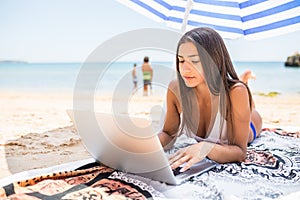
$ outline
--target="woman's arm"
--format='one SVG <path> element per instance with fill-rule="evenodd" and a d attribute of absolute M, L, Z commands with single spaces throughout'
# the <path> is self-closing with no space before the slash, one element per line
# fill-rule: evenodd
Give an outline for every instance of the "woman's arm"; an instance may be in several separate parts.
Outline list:
<path fill-rule="evenodd" d="M 179 99 L 178 82 L 175 80 L 171 81 L 168 87 L 167 96 L 167 100 L 166 105 L 167 103 L 167 108 L 166 115 L 163 128 L 161 132 L 158 135 L 159 138 L 161 143 L 165 150 L 173 146 L 174 142 L 176 141 L 177 133 L 179 129 L 180 124 Z"/>
<path fill-rule="evenodd" d="M 247 88 L 242 84 L 237 84 L 231 89 L 230 96 L 232 104 L 232 118 L 233 130 L 230 126 L 231 121 L 227 121 L 227 125 L 228 145 L 216 145 L 208 155 L 209 158 L 216 161 L 220 163 L 233 162 L 240 161 L 244 161 L 246 157 L 247 148 L 248 140 L 250 132 L 250 127 L 251 111 L 248 92 Z"/>
<path fill-rule="evenodd" d="M 244 161 L 246 157 L 248 138 L 250 131 L 250 120 L 251 112 L 248 92 L 245 86 L 240 83 L 232 88 L 230 95 L 232 103 L 233 125 L 233 129 L 227 128 L 228 139 L 229 143 L 228 145 L 217 144 L 206 142 L 201 142 L 189 146 L 176 152 L 170 159 L 170 162 L 173 169 L 185 163 L 186 164 L 182 171 L 186 170 L 194 164 L 200 161 L 207 156 L 211 159 L 219 163 L 223 163 Z M 227 127 L 229 127 L 230 121 L 227 121 Z"/>

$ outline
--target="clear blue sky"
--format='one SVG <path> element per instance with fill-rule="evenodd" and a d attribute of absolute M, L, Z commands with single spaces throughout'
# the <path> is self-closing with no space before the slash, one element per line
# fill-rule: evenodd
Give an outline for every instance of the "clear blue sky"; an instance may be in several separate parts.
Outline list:
<path fill-rule="evenodd" d="M 91 52 L 104 41 L 123 32 L 141 28 L 166 28 L 165 24 L 156 22 L 147 18 L 114 0 L 8 0 L 0 0 L 0 60 L 22 60 L 32 62 L 83 62 Z M 225 40 L 230 53 L 232 57 L 235 61 L 284 61 L 288 55 L 300 50 L 299 42 L 300 40 L 300 31 L 268 39 L 253 41 L 247 41 L 243 39 L 231 40 Z"/>

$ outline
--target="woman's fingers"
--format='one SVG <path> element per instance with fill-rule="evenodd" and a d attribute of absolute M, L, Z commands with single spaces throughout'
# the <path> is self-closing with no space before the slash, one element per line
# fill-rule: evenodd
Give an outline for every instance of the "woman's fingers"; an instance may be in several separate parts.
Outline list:
<path fill-rule="evenodd" d="M 185 149 L 182 149 L 178 151 L 169 158 L 169 164 L 170 164 L 172 169 L 174 169 L 180 166 L 185 163 L 189 162 L 193 157 L 193 155 L 189 154 L 187 150 L 189 149 L 187 148 L 183 148 Z M 193 164 L 192 162 L 191 166 Z M 190 166 L 187 168 L 188 169 Z"/>
<path fill-rule="evenodd" d="M 198 146 L 194 145 L 193 145 L 177 151 L 176 153 L 169 157 L 169 164 L 170 164 L 172 169 L 174 169 L 184 164 L 185 164 L 181 170 L 180 171 L 182 172 L 188 170 L 191 166 L 200 161 L 204 158 L 203 155 L 199 155 L 199 150 Z"/>
<path fill-rule="evenodd" d="M 170 164 L 172 169 L 179 167 L 179 166 L 185 162 L 187 162 L 185 161 L 189 158 L 186 157 L 185 151 L 186 150 L 183 149 L 179 150 L 174 154 L 169 157 L 169 164 Z"/>
<path fill-rule="evenodd" d="M 179 150 L 175 153 L 169 157 L 169 164 L 171 164 L 182 157 L 185 151 L 183 150 L 185 149 L 181 149 Z"/>
<path fill-rule="evenodd" d="M 177 151 L 177 152 L 169 156 L 168 161 L 169 159 L 169 161 L 170 166 L 173 162 L 179 158 L 180 158 L 180 152 Z"/>
<path fill-rule="evenodd" d="M 171 168 L 174 169 L 176 169 L 178 167 L 183 165 L 183 166 L 180 171 L 181 172 L 183 172 L 187 170 L 196 163 L 202 160 L 203 158 L 199 160 L 198 158 L 193 157 L 186 155 L 184 156 L 183 156 L 179 158 L 171 164 Z"/>
<path fill-rule="evenodd" d="M 196 163 L 200 161 L 199 160 L 194 158 L 191 158 L 191 160 L 190 158 L 182 168 L 180 171 L 181 172 L 183 172 L 187 170 Z"/>
<path fill-rule="evenodd" d="M 175 161 L 172 163 L 171 164 L 171 168 L 174 169 L 175 169 L 185 163 L 189 160 L 189 157 L 186 155 L 187 156 L 183 156 L 179 158 Z"/>

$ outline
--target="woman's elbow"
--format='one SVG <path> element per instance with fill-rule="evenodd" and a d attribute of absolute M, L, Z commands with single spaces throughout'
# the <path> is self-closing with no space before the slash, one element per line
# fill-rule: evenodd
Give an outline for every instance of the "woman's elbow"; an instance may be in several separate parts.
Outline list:
<path fill-rule="evenodd" d="M 177 137 L 171 136 L 167 133 L 163 131 L 159 133 L 158 136 L 162 146 L 165 150 L 171 148 L 175 142 L 176 138 Z"/>
<path fill-rule="evenodd" d="M 240 153 L 238 153 L 237 160 L 239 162 L 245 162 L 247 155 L 247 150 L 240 149 Z"/>

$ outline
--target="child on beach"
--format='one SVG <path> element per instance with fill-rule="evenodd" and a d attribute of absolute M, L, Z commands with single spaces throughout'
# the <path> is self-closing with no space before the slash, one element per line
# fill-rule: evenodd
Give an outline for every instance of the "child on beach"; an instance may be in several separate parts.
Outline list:
<path fill-rule="evenodd" d="M 136 90 L 137 88 L 137 72 L 136 68 L 137 64 L 135 63 L 134 63 L 132 71 L 132 75 L 134 87 L 133 89 Z"/>
<path fill-rule="evenodd" d="M 246 157 L 247 145 L 253 141 L 261 133 L 262 121 L 260 114 L 255 109 L 251 93 L 247 85 L 248 79 L 253 77 L 251 71 L 247 71 L 239 77 L 235 71 L 228 52 L 222 38 L 217 32 L 210 28 L 196 28 L 184 34 L 178 43 L 176 55 L 176 61 L 177 79 L 170 82 L 167 93 L 167 108 L 165 120 L 163 128 L 159 135 L 160 142 L 165 149 L 170 148 L 174 143 L 179 135 L 184 133 L 188 136 L 194 138 L 197 142 L 179 150 L 169 158 L 170 164 L 173 169 L 183 165 L 182 171 L 189 169 L 192 165 L 200 161 L 206 157 L 219 163 L 235 162 L 244 161 Z"/>

